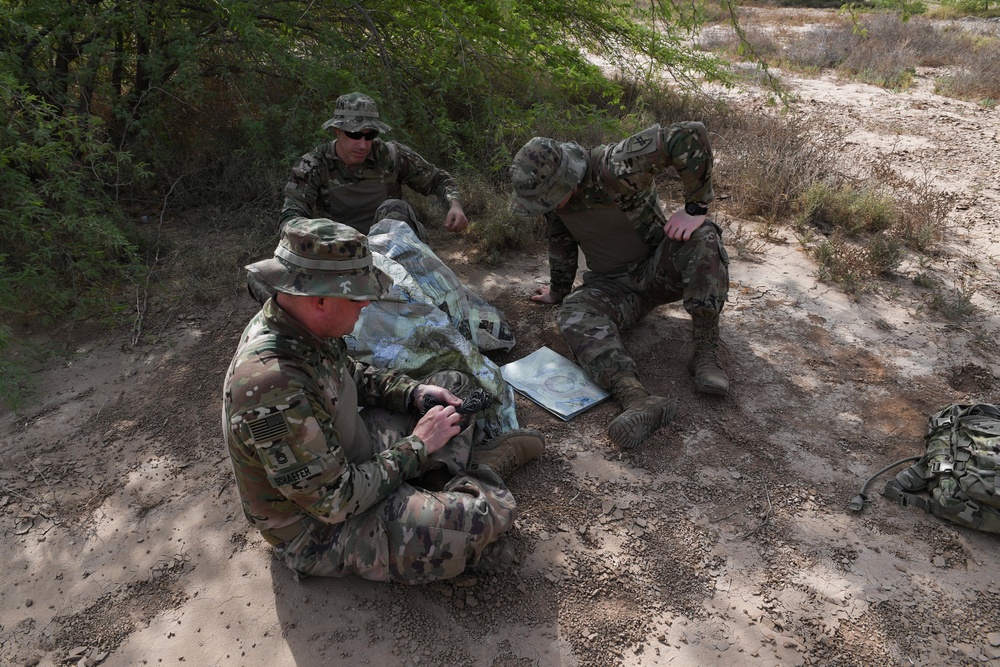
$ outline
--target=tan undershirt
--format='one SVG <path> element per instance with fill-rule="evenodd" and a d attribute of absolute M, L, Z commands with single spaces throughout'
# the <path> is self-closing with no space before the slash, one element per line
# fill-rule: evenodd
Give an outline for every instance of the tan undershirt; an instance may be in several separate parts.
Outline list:
<path fill-rule="evenodd" d="M 649 249 L 643 242 L 635 230 L 632 222 L 616 207 L 603 207 L 565 213 L 560 210 L 559 217 L 579 245 L 586 259 L 588 269 L 599 274 L 611 274 L 623 271 L 630 264 L 649 255 Z"/>

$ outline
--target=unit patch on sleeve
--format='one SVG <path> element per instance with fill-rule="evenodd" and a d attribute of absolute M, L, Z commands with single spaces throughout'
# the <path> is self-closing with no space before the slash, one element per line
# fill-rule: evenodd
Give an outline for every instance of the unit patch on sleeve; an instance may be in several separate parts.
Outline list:
<path fill-rule="evenodd" d="M 612 148 L 612 161 L 619 162 L 626 159 L 638 157 L 655 151 L 657 146 L 657 135 L 659 131 L 659 126 L 653 126 L 620 142 Z"/>

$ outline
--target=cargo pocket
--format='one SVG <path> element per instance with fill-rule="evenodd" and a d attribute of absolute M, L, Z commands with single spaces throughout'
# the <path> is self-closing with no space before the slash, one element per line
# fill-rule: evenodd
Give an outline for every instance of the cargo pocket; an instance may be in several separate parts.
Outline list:
<path fill-rule="evenodd" d="M 389 546 L 390 578 L 397 582 L 414 584 L 455 577 L 465 571 L 469 548 L 470 536 L 465 532 L 442 528 L 426 526 L 405 526 L 399 524 L 389 527 Z"/>

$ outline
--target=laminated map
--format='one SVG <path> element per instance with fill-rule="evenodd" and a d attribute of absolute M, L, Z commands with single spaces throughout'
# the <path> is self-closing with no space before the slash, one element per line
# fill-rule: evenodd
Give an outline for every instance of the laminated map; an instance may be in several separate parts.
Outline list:
<path fill-rule="evenodd" d="M 608 398 L 610 394 L 593 381 L 578 364 L 565 358 L 547 347 L 543 346 L 525 357 L 500 367 L 504 380 L 517 391 L 566 422 Z"/>

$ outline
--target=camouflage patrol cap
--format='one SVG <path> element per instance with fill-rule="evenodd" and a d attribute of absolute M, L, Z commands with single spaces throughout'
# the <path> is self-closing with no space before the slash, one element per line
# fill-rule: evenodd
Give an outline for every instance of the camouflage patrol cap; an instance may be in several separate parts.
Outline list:
<path fill-rule="evenodd" d="M 375 129 L 384 133 L 389 132 L 391 127 L 380 121 L 377 107 L 373 99 L 368 96 L 358 92 L 341 95 L 336 102 L 334 116 L 322 125 L 323 130 L 332 127 L 347 131 L 361 131 L 367 129 Z"/>
<path fill-rule="evenodd" d="M 378 300 L 392 284 L 391 278 L 375 266 L 368 246 L 367 237 L 350 227 L 324 218 L 311 219 L 297 218 L 289 221 L 283 229 L 274 257 L 246 266 L 248 271 L 277 291 L 298 296 L 342 297 L 358 300 Z"/>
<path fill-rule="evenodd" d="M 535 137 L 521 148 L 515 156 L 510 169 L 513 192 L 510 208 L 515 215 L 526 217 L 541 215 L 555 209 L 564 198 L 582 181 L 587 169 L 586 152 L 576 142 L 562 143 L 549 138 Z"/>

